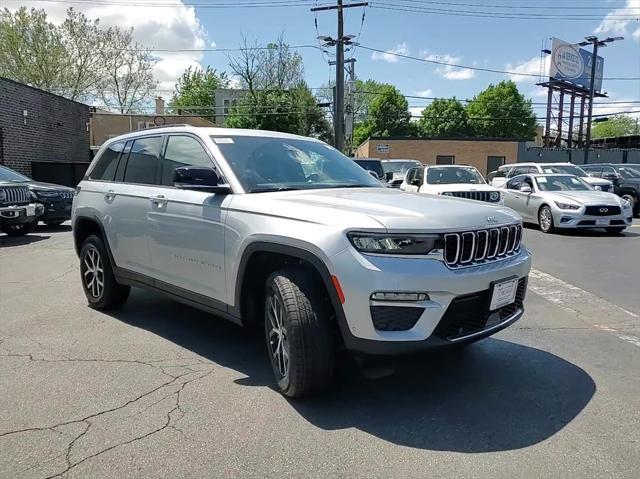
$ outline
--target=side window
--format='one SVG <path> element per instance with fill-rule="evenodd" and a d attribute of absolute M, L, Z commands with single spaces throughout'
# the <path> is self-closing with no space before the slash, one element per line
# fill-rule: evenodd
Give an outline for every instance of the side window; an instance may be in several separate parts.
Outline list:
<path fill-rule="evenodd" d="M 526 173 L 538 173 L 540 172 L 537 166 L 531 166 L 527 169 Z"/>
<path fill-rule="evenodd" d="M 519 167 L 514 167 L 510 172 L 508 176 L 510 177 L 514 177 L 520 175 L 528 173 L 530 169 L 530 167 L 525 166 L 521 166 Z"/>
<path fill-rule="evenodd" d="M 405 176 L 405 181 L 407 184 L 411 184 L 412 179 L 414 175 L 416 169 L 414 168 L 412 168 L 408 170 Z"/>
<path fill-rule="evenodd" d="M 596 167 L 590 167 L 586 166 L 588 167 L 582 167 L 586 172 L 595 177 L 602 177 L 602 168 Z"/>
<path fill-rule="evenodd" d="M 210 157 L 200 143 L 194 138 L 187 136 L 169 136 L 161 166 L 161 177 L 160 184 L 164 185 L 173 186 L 174 169 L 185 166 L 213 167 Z"/>
<path fill-rule="evenodd" d="M 524 177 L 520 176 L 516 176 L 518 177 L 513 178 L 507 182 L 506 187 L 507 189 L 514 190 L 518 190 L 522 182 Z"/>
<path fill-rule="evenodd" d="M 528 185 L 532 190 L 532 192 L 534 188 L 533 186 L 533 182 L 531 178 L 529 177 L 525 177 L 522 183 Z"/>
<path fill-rule="evenodd" d="M 155 184 L 156 169 L 159 155 L 163 140 L 161 136 L 153 137 L 141 138 L 134 140 L 128 159 L 124 176 L 124 182 L 130 183 L 147 184 Z"/>
<path fill-rule="evenodd" d="M 89 175 L 89 179 L 98 180 L 113 181 L 115 177 L 115 173 L 117 168 L 119 157 L 124 148 L 125 142 L 114 142 L 102 153 L 95 166 Z"/>

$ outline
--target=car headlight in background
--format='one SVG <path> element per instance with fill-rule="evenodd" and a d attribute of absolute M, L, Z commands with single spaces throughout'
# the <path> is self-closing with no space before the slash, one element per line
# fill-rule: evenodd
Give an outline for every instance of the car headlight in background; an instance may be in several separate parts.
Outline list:
<path fill-rule="evenodd" d="M 581 207 L 580 206 L 572 204 L 559 202 L 555 201 L 555 203 L 558 207 L 558 208 L 566 210 L 577 210 Z"/>
<path fill-rule="evenodd" d="M 389 254 L 402 255 L 425 255 L 436 249 L 441 249 L 443 246 L 443 239 L 438 235 L 404 235 L 382 234 L 356 233 L 349 233 L 348 237 L 353 246 L 359 251 L 365 253 Z"/>
<path fill-rule="evenodd" d="M 34 192 L 37 197 L 42 198 L 51 198 L 58 197 L 60 193 L 57 191 L 43 191 L 35 190 Z"/>
<path fill-rule="evenodd" d="M 6 192 L 2 189 L 0 189 L 0 202 L 1 202 L 5 201 L 7 197 Z"/>
<path fill-rule="evenodd" d="M 623 209 L 629 209 L 631 208 L 631 204 L 627 199 L 621 198 L 621 201 Z"/>
<path fill-rule="evenodd" d="M 489 198 L 491 202 L 498 202 L 500 199 L 500 192 L 495 191 L 491 191 L 489 195 Z"/>
<path fill-rule="evenodd" d="M 602 185 L 594 185 L 594 189 L 600 191 L 604 191 L 604 189 Z"/>

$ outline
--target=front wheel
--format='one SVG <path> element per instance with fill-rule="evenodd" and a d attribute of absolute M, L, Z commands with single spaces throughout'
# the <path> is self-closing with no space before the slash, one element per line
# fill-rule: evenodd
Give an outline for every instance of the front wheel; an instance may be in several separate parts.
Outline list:
<path fill-rule="evenodd" d="M 126 302 L 130 292 L 130 286 L 122 285 L 116 281 L 107 252 L 105 244 L 99 236 L 91 235 L 84 240 L 80 254 L 80 268 L 82 284 L 89 307 L 96 309 L 110 309 L 119 307 Z"/>
<path fill-rule="evenodd" d="M 326 294 L 323 287 L 315 280 L 310 272 L 300 268 L 287 268 L 273 273 L 267 280 L 265 306 L 265 332 L 270 361 L 280 391 L 285 395 L 291 397 L 301 397 L 328 387 L 332 380 L 334 369 L 334 345 L 331 333 L 330 312 L 325 300 Z"/>
<path fill-rule="evenodd" d="M 552 212 L 548 206 L 543 206 L 540 210 L 538 215 L 539 223 L 540 230 L 545 233 L 552 233 L 555 229 L 554 225 Z"/>

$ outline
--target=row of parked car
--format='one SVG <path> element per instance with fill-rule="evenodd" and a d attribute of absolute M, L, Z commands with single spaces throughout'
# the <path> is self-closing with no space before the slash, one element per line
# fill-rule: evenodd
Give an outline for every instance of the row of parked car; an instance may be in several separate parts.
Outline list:
<path fill-rule="evenodd" d="M 72 202 L 75 191 L 69 187 L 36 181 L 9 168 L 0 165 L 0 230 L 10 236 L 20 236 L 31 233 L 40 220 L 48 225 L 58 225 L 70 219 Z"/>
<path fill-rule="evenodd" d="M 414 160 L 390 160 L 356 159 L 356 163 L 384 181 L 391 187 L 396 187 L 406 191 L 451 196 L 487 202 L 510 207 L 519 213 L 525 222 L 537 224 L 543 232 L 551 232 L 560 228 L 603 228 L 612 233 L 619 233 L 632 223 L 633 216 L 639 214 L 640 202 L 640 165 L 626 164 L 619 165 L 595 164 L 579 167 L 570 163 L 523 163 L 504 165 L 484 178 L 475 167 L 463 165 L 440 165 L 426 166 Z"/>

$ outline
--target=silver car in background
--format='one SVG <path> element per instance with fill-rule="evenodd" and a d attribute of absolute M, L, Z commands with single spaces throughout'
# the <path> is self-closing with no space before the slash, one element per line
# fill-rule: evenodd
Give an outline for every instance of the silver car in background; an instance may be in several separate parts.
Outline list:
<path fill-rule="evenodd" d="M 619 233 L 632 223 L 632 211 L 630 202 L 613 194 L 596 190 L 590 185 L 576 175 L 554 174 L 526 174 L 511 178 L 505 185 L 505 205 L 521 214 L 523 221 L 538 224 L 542 232 L 549 233 L 559 228 L 603 228 L 612 233 Z"/>

